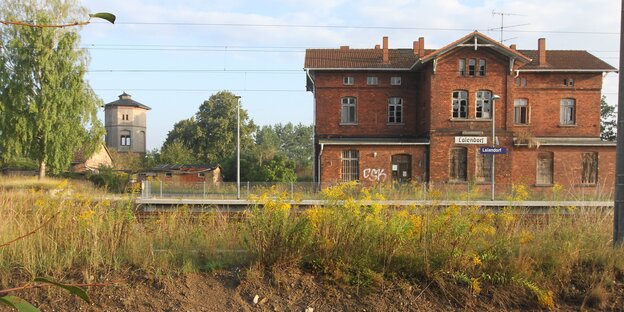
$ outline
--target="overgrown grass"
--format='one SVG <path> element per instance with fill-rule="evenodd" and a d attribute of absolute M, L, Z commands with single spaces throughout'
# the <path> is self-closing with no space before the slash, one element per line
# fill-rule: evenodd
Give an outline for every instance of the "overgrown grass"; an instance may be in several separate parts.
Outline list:
<path fill-rule="evenodd" d="M 548 309 L 554 308 L 558 300 L 599 306 L 624 273 L 624 250 L 612 248 L 612 211 L 569 207 L 562 207 L 548 215 L 531 215 L 514 206 L 496 211 L 473 207 L 389 207 L 373 203 L 377 199 L 384 199 L 383 195 L 348 184 L 325 189 L 322 195 L 330 204 L 304 211 L 292 206 L 288 194 L 272 191 L 255 198 L 257 204 L 242 215 L 229 215 L 218 213 L 196 214 L 183 207 L 174 212 L 136 217 L 130 198 L 116 201 L 98 199 L 75 190 L 73 185 L 56 182 L 57 186 L 20 191 L 0 187 L 0 203 L 3 219 L 0 223 L 0 244 L 28 233 L 42 224 L 42 228 L 31 235 L 0 249 L 1 288 L 14 284 L 16 277 L 50 276 L 60 278 L 78 273 L 86 282 L 93 282 L 94 276 L 138 269 L 156 274 L 198 272 L 234 266 L 261 267 L 270 272 L 272 268 L 298 268 L 313 272 L 337 283 L 364 289 L 380 287 L 396 279 L 407 279 L 429 285 L 441 292 L 466 300 L 481 298 L 513 307 L 522 307 L 531 304 Z M 529 195 L 525 188 L 516 187 L 509 197 L 510 203 L 525 200 Z"/>

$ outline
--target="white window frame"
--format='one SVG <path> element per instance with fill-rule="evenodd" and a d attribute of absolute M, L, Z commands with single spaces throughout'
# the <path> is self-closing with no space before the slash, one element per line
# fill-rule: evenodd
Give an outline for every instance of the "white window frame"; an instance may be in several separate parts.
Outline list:
<path fill-rule="evenodd" d="M 472 77 L 476 76 L 477 66 L 476 59 L 472 58 L 470 59 L 468 59 L 468 68 L 467 72 L 468 76 Z"/>
<path fill-rule="evenodd" d="M 367 79 L 367 85 L 378 85 L 378 77 L 376 76 L 368 76 Z"/>
<path fill-rule="evenodd" d="M 357 124 L 357 98 L 353 97 L 343 97 L 341 100 L 341 104 L 340 123 L 343 124 Z M 351 110 L 353 112 L 351 115 Z M 352 116 L 354 118 L 349 118 Z"/>
<path fill-rule="evenodd" d="M 576 114 L 576 100 L 572 98 L 565 98 L 561 99 L 560 106 L 560 125 L 576 125 L 576 120 L 575 116 Z"/>
<path fill-rule="evenodd" d="M 459 75 L 463 77 L 466 76 L 466 59 L 462 59 L 464 58 L 458 60 L 458 67 Z"/>
<path fill-rule="evenodd" d="M 492 118 L 491 114 L 492 110 L 492 92 L 488 90 L 480 90 L 476 92 L 476 96 L 475 117 L 477 119 L 490 119 Z"/>
<path fill-rule="evenodd" d="M 529 123 L 529 113 L 528 100 L 524 98 L 519 98 L 521 99 L 515 99 L 514 102 L 514 124 L 519 125 L 528 125 Z M 524 109 L 524 120 L 522 120 L 522 112 Z"/>
<path fill-rule="evenodd" d="M 468 92 L 464 90 L 454 90 L 452 93 L 452 115 L 451 115 L 453 119 L 468 119 Z M 462 106 L 464 107 L 464 111 L 462 113 Z"/>
<path fill-rule="evenodd" d="M 131 136 L 129 135 L 124 134 L 120 136 L 120 146 L 131 146 Z"/>
<path fill-rule="evenodd" d="M 400 97 L 389 97 L 388 100 L 388 123 L 395 124 L 402 124 L 403 122 L 403 99 Z"/>
<path fill-rule="evenodd" d="M 352 76 L 346 76 L 344 77 L 343 78 L 343 84 L 346 85 L 354 85 L 354 77 Z"/>
<path fill-rule="evenodd" d="M 484 59 L 479 59 L 478 64 L 477 70 L 478 76 L 485 76 L 486 74 L 486 60 Z"/>
<path fill-rule="evenodd" d="M 401 76 L 394 76 L 390 78 L 390 84 L 394 86 L 397 86 L 402 84 L 402 81 Z"/>

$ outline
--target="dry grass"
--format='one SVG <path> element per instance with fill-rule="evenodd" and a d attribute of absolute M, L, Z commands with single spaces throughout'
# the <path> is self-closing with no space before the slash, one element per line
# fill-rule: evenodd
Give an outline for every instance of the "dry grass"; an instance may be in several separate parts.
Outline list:
<path fill-rule="evenodd" d="M 375 199 L 383 199 L 382 195 L 348 184 L 324 190 L 323 195 L 331 204 L 301 213 L 284 201 L 289 196 L 278 193 L 268 193 L 257 198 L 258 204 L 242 216 L 232 217 L 219 213 L 196 215 L 185 208 L 139 220 L 133 212 L 130 198 L 114 201 L 98 199 L 77 190 L 74 185 L 55 181 L 45 188 L 22 190 L 0 187 L 0 204 L 3 220 L 0 224 L 0 244 L 25 234 L 45 223 L 44 227 L 27 237 L 0 249 L 0 287 L 14 285 L 17 278 L 27 279 L 37 276 L 50 276 L 61 279 L 78 273 L 86 283 L 103 274 L 137 269 L 158 274 L 206 271 L 236 265 L 249 267 L 280 268 L 297 267 L 307 269 L 336 282 L 360 288 L 381 287 L 389 280 L 407 279 L 433 285 L 443 294 L 464 294 L 464 298 L 480 298 L 518 307 L 525 305 L 528 297 L 538 307 L 553 309 L 559 298 L 592 306 L 602 306 L 624 268 L 624 250 L 611 247 L 613 211 L 566 207 L 545 216 L 530 215 L 511 207 L 501 211 L 491 211 L 477 207 L 411 207 L 406 209 L 361 203 Z M 510 199 L 517 201 L 529 195 L 519 187 Z"/>

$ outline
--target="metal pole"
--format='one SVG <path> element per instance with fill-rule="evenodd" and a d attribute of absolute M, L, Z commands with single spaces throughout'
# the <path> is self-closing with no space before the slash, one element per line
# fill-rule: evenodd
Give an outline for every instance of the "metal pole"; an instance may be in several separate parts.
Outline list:
<path fill-rule="evenodd" d="M 494 201 L 495 197 L 495 154 L 491 154 L 492 158 L 491 165 L 491 201 Z M 501 98 L 497 95 L 493 95 L 492 98 L 492 105 L 491 109 L 492 113 L 492 140 L 491 145 L 495 147 L 495 104 L 496 100 Z"/>
<path fill-rule="evenodd" d="M 624 243 L 624 79 L 623 75 L 624 71 L 624 0 L 622 0 L 621 13 L 620 49 L 619 68 L 618 106 L 617 127 L 616 164 L 615 189 L 614 214 L 614 220 L 613 239 L 615 247 Z"/>
<path fill-rule="evenodd" d="M 237 199 L 241 199 L 240 178 L 240 96 L 236 96 L 237 102 Z"/>

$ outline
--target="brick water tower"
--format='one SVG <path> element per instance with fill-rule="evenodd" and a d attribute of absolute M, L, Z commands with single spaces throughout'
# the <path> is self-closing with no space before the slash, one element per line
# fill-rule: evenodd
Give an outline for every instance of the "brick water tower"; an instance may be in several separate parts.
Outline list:
<path fill-rule="evenodd" d="M 131 95 L 124 92 L 120 95 L 118 100 L 109 103 L 105 105 L 105 115 L 106 143 L 109 148 L 121 152 L 146 153 L 146 112 L 151 108 L 132 99 Z"/>

